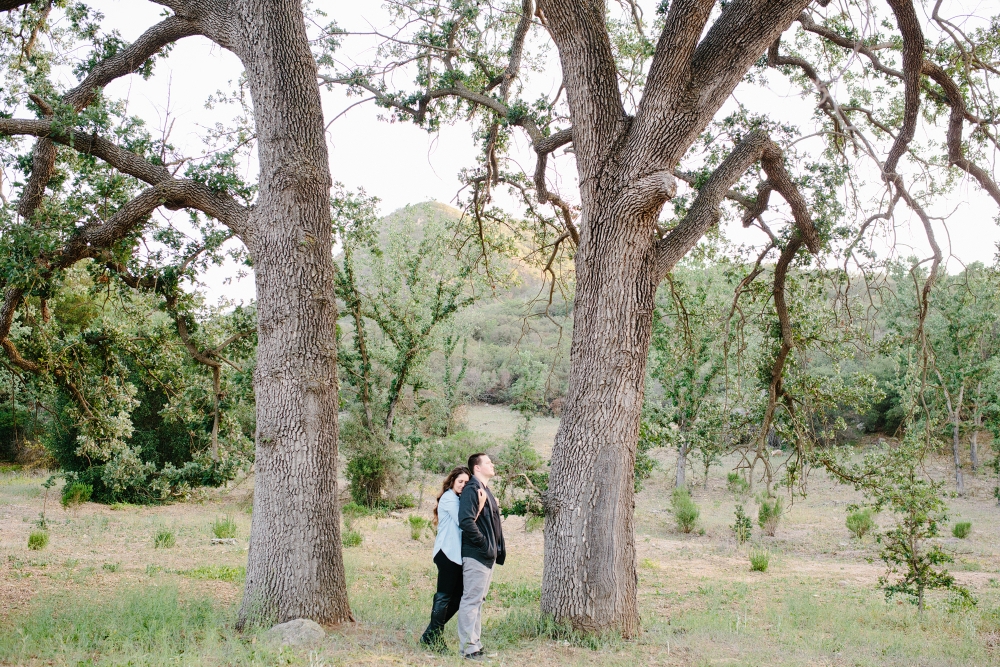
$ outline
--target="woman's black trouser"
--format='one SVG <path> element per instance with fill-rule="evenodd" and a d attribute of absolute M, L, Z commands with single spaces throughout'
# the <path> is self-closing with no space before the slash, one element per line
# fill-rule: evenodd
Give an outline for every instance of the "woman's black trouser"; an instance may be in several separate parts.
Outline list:
<path fill-rule="evenodd" d="M 463 581 L 462 566 L 449 560 L 442 550 L 434 556 L 434 561 L 438 568 L 438 576 L 437 589 L 433 601 L 430 623 L 421 637 L 420 642 L 425 645 L 434 645 L 439 643 L 444 628 L 447 623 L 458 611 L 463 592 Z"/>

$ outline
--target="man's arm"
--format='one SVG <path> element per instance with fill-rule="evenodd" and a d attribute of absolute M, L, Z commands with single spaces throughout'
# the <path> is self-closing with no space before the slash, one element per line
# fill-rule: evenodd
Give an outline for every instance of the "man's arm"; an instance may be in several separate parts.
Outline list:
<path fill-rule="evenodd" d="M 467 484 L 460 497 L 459 514 L 459 523 L 464 535 L 467 535 L 470 542 L 477 547 L 483 547 L 486 543 L 485 537 L 481 532 L 476 524 L 476 519 L 478 515 L 479 505 L 478 495 L 475 488 Z"/>

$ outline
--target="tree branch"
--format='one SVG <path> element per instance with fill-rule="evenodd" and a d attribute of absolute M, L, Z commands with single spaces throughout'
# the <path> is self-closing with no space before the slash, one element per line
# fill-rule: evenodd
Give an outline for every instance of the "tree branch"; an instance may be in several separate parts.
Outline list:
<path fill-rule="evenodd" d="M 819 240 L 809 214 L 808 207 L 784 166 L 781 149 L 762 131 L 758 130 L 751 133 L 739 143 L 699 190 L 698 195 L 685 218 L 655 245 L 657 256 L 653 279 L 657 284 L 671 271 L 676 263 L 694 246 L 707 230 L 717 223 L 720 215 L 719 207 L 723 199 L 728 197 L 730 189 L 742 176 L 752 164 L 759 160 L 768 176 L 767 188 L 759 194 L 763 197 L 769 195 L 771 189 L 777 190 L 785 198 L 792 210 L 801 243 L 805 243 L 813 253 L 819 252 Z M 747 216 L 752 220 L 765 209 L 752 208 Z"/>

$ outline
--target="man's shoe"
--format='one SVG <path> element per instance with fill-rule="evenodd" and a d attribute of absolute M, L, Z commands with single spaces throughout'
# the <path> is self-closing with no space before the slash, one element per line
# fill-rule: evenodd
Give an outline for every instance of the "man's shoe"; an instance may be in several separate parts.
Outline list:
<path fill-rule="evenodd" d="M 465 659 L 476 660 L 484 660 L 486 656 L 485 655 L 483 650 L 480 650 L 473 653 L 463 655 Z"/>

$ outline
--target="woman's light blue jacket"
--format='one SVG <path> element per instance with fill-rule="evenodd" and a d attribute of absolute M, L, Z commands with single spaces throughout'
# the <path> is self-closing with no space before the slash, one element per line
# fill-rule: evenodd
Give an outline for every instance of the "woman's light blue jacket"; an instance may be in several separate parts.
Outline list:
<path fill-rule="evenodd" d="M 461 530 L 458 522 L 459 496 L 449 488 L 441 497 L 438 503 L 438 528 L 432 557 L 436 556 L 439 551 L 443 551 L 448 559 L 458 565 L 462 565 L 461 548 Z"/>

